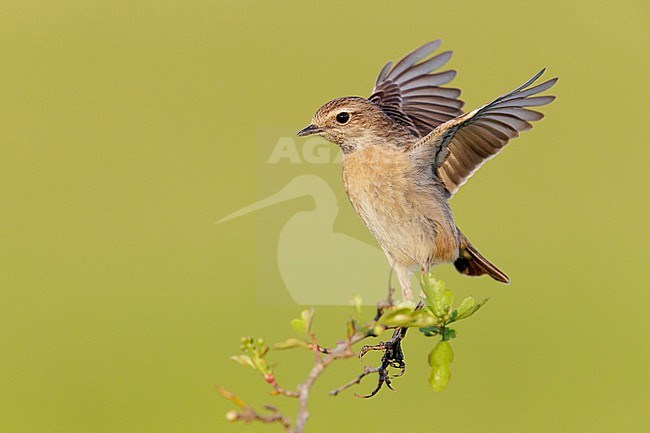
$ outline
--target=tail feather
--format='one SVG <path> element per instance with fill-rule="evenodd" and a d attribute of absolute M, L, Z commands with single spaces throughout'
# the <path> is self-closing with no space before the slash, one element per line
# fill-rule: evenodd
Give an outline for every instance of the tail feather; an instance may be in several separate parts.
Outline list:
<path fill-rule="evenodd" d="M 459 272 L 471 276 L 478 276 L 486 274 L 498 281 L 508 284 L 510 283 L 510 279 L 494 265 L 478 252 L 461 232 L 461 244 L 459 257 L 454 263 L 454 265 Z"/>

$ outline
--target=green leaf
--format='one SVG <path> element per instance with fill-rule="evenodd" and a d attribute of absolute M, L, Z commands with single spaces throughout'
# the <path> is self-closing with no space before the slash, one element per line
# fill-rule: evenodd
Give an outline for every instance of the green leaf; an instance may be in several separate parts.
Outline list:
<path fill-rule="evenodd" d="M 291 326 L 294 330 L 296 332 L 299 334 L 306 334 L 307 328 L 307 327 L 303 319 L 299 318 L 301 319 L 293 319 L 291 322 Z"/>
<path fill-rule="evenodd" d="M 458 312 L 456 319 L 456 321 L 461 320 L 467 318 L 471 316 L 483 306 L 487 302 L 489 298 L 485 298 L 478 303 L 476 303 L 472 297 L 468 297 L 463 300 L 457 310 Z"/>
<path fill-rule="evenodd" d="M 306 343 L 296 338 L 290 338 L 280 343 L 276 343 L 273 348 L 278 350 L 285 349 L 293 348 L 303 346 L 301 347 L 306 347 Z"/>
<path fill-rule="evenodd" d="M 428 361 L 430 366 L 449 364 L 453 361 L 454 353 L 450 343 L 444 340 L 443 341 L 439 341 L 429 355 Z"/>
<path fill-rule="evenodd" d="M 254 368 L 261 372 L 263 374 L 267 374 L 270 370 L 267 363 L 266 362 L 263 358 L 258 357 L 254 357 L 252 360 L 255 366 Z"/>
<path fill-rule="evenodd" d="M 403 313 L 397 313 L 386 317 L 382 317 L 378 323 L 388 327 L 407 327 L 413 323 L 413 316 L 408 312 Z"/>
<path fill-rule="evenodd" d="M 445 327 L 444 329 L 443 327 L 442 338 L 443 340 L 447 341 L 452 339 L 456 337 L 456 332 L 454 329 Z"/>
<path fill-rule="evenodd" d="M 413 310 L 408 307 L 396 307 L 389 309 L 385 310 L 380 318 L 375 322 L 379 325 L 390 326 L 404 326 L 403 323 L 410 323 L 412 320 L 412 314 Z"/>
<path fill-rule="evenodd" d="M 423 273 L 421 280 L 422 289 L 425 295 L 425 302 L 429 311 L 430 311 L 437 317 L 444 320 L 448 319 L 451 306 L 454 296 L 452 291 L 446 289 L 444 281 L 436 279 L 431 273 Z"/>
<path fill-rule="evenodd" d="M 311 333 L 311 330 L 313 319 L 315 312 L 313 308 L 308 309 L 304 310 L 301 313 L 301 318 L 304 322 L 305 323 L 306 331 L 307 334 Z"/>
<path fill-rule="evenodd" d="M 426 304 L 429 306 L 434 307 L 436 303 L 439 303 L 442 298 L 443 294 L 445 290 L 445 285 L 443 281 L 437 279 L 430 273 L 422 273 L 421 277 L 421 283 L 422 289 L 425 294 L 426 300 Z"/>
<path fill-rule="evenodd" d="M 412 318 L 412 322 L 410 326 L 414 327 L 423 328 L 427 328 L 433 326 L 437 324 L 436 320 L 431 314 L 424 310 L 418 310 L 413 313 Z"/>
<path fill-rule="evenodd" d="M 453 303 L 454 297 L 453 293 L 449 290 L 444 290 L 441 300 L 441 305 L 445 312 L 448 312 L 450 308 Z"/>
<path fill-rule="evenodd" d="M 430 386 L 436 391 L 442 391 L 447 387 L 451 374 L 450 365 L 454 357 L 454 353 L 450 343 L 446 340 L 442 340 L 437 344 L 429 355 L 429 364 L 432 368 L 429 380 Z"/>
<path fill-rule="evenodd" d="M 424 327 L 436 325 L 435 319 L 425 311 L 421 310 L 414 311 L 411 307 L 403 306 L 405 307 L 398 307 L 388 310 L 386 310 L 378 320 L 377 324 L 388 327 Z"/>
<path fill-rule="evenodd" d="M 434 366 L 431 372 L 429 380 L 430 385 L 435 391 L 439 392 L 444 390 L 447 386 L 449 382 L 451 374 L 450 368 L 448 364 L 444 366 Z"/>
<path fill-rule="evenodd" d="M 235 355 L 230 357 L 230 359 L 241 364 L 245 366 L 248 366 L 254 369 L 257 369 L 256 365 L 250 357 L 246 355 Z"/>
<path fill-rule="evenodd" d="M 306 335 L 310 334 L 314 315 L 314 308 L 310 309 L 306 309 L 301 312 L 301 317 L 291 321 L 291 325 L 295 332 Z"/>
<path fill-rule="evenodd" d="M 419 328 L 420 332 L 424 333 L 427 337 L 439 335 L 440 331 L 440 329 L 436 326 L 428 326 L 430 327 L 425 327 Z"/>
<path fill-rule="evenodd" d="M 475 303 L 474 299 L 470 296 L 463 299 L 457 309 L 456 308 L 457 314 L 457 318 L 462 319 L 460 318 L 464 318 L 468 311 L 474 307 Z"/>
<path fill-rule="evenodd" d="M 361 296 L 357 294 L 354 294 L 351 300 L 351 304 L 358 315 L 361 312 L 362 300 Z"/>

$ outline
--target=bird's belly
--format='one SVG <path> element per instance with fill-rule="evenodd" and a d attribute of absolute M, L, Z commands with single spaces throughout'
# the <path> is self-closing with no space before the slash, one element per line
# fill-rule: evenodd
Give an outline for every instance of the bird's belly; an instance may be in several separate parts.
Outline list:
<path fill-rule="evenodd" d="M 393 266 L 398 264 L 403 266 L 418 265 L 423 268 L 427 268 L 434 264 L 453 261 L 457 258 L 459 246 L 458 234 L 442 185 L 433 178 L 432 173 L 424 173 L 417 171 L 409 155 L 403 152 L 387 150 L 379 146 L 374 146 L 345 155 L 343 161 L 343 177 L 346 191 L 354 208 L 376 238 Z"/>
<path fill-rule="evenodd" d="M 426 269 L 433 265 L 452 261 L 457 258 L 459 245 L 457 231 L 450 212 L 445 202 L 439 202 L 431 193 L 423 194 L 407 189 L 382 191 L 380 195 L 376 190 L 378 185 L 372 184 L 369 189 L 349 195 L 355 209 L 375 237 L 393 265 L 398 264 L 406 266 L 417 265 Z"/>

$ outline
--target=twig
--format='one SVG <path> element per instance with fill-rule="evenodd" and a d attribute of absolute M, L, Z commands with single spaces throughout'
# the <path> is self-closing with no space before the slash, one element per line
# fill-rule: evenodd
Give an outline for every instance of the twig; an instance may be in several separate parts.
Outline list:
<path fill-rule="evenodd" d="M 265 423 L 280 423 L 284 428 L 285 432 L 291 433 L 291 423 L 275 406 L 269 405 L 264 405 L 265 409 L 272 413 L 269 415 L 262 415 L 258 413 L 246 404 L 234 394 L 226 390 L 222 387 L 218 385 L 218 390 L 221 395 L 235 403 L 240 409 L 239 411 L 233 410 L 229 411 L 226 415 L 226 419 L 230 421 L 242 421 L 246 423 L 250 423 L 254 421 Z"/>
<path fill-rule="evenodd" d="M 319 352 L 324 354 L 328 354 L 330 353 L 330 349 L 323 347 L 314 342 L 315 343 L 309 344 L 307 344 L 307 348 L 309 348 L 313 350 L 317 350 Z"/>
<path fill-rule="evenodd" d="M 278 409 L 272 406 L 264 406 L 267 410 L 271 411 L 271 415 L 262 415 L 256 412 L 237 397 L 222 388 L 218 388 L 221 394 L 235 403 L 241 410 L 227 412 L 227 419 L 234 421 L 240 420 L 248 423 L 254 421 L 269 423 L 277 422 L 283 425 L 287 433 L 302 433 L 309 416 L 308 401 L 312 387 L 327 366 L 337 359 L 349 358 L 355 356 L 352 346 L 369 337 L 374 336 L 372 323 L 366 328 L 357 330 L 345 340 L 338 341 L 333 348 L 324 348 L 317 343 L 314 334 L 310 335 L 312 341 L 306 345 L 314 353 L 314 364 L 307 377 L 302 383 L 298 384 L 295 391 L 285 389 L 279 386 L 272 373 L 265 374 L 265 379 L 273 388 L 272 394 L 298 398 L 298 406 L 295 423 L 292 429 L 290 420 L 280 413 Z M 375 395 L 384 383 L 392 390 L 388 367 L 401 368 L 403 372 L 405 366 L 400 344 L 406 333 L 407 328 L 397 328 L 390 341 L 385 343 L 381 342 L 375 346 L 364 346 L 359 355 L 363 356 L 368 350 L 385 350 L 381 366 L 375 368 L 371 367 L 364 367 L 363 373 L 350 382 L 331 392 L 330 395 L 335 395 L 361 381 L 365 376 L 375 373 L 379 373 L 379 380 L 377 388 L 368 396 L 356 396 L 367 398 Z M 387 298 L 379 302 L 377 306 L 377 321 L 385 309 L 393 306 L 392 295 L 394 290 L 389 285 Z"/>
<path fill-rule="evenodd" d="M 339 341 L 335 347 L 329 351 L 329 354 L 323 358 L 319 358 L 310 372 L 306 380 L 297 387 L 299 394 L 299 404 L 295 426 L 293 433 L 302 433 L 306 422 L 309 416 L 309 412 L 307 408 L 307 404 L 310 392 L 315 382 L 326 367 L 332 362 L 337 359 L 349 358 L 355 355 L 351 350 L 351 346 L 368 337 L 368 333 L 362 333 L 358 332 L 351 336 L 349 340 L 343 341 Z"/>
<path fill-rule="evenodd" d="M 420 311 L 424 305 L 422 301 L 413 309 L 405 305 L 394 305 L 392 297 L 394 291 L 389 282 L 387 298 L 377 303 L 377 315 L 372 322 L 358 325 L 358 317 L 348 318 L 346 338 L 327 348 L 320 346 L 311 330 L 313 310 L 302 311 L 300 319 L 292 320 L 292 325 L 298 332 L 304 332 L 307 338 L 303 341 L 293 338 L 276 345 L 277 348 L 306 347 L 312 351 L 314 363 L 305 380 L 296 386 L 295 390 L 282 388 L 276 381 L 272 368 L 264 357 L 269 349 L 262 339 L 255 340 L 251 337 L 242 338 L 242 355 L 230 357 L 231 359 L 262 373 L 265 379 L 273 388 L 271 395 L 281 395 L 298 399 L 298 407 L 294 424 L 274 406 L 264 405 L 270 415 L 259 414 L 236 396 L 219 387 L 220 393 L 239 407 L 238 411 L 234 410 L 227 413 L 227 419 L 234 421 L 273 423 L 281 424 L 287 433 L 303 433 L 309 415 L 308 402 L 312 388 L 327 366 L 336 360 L 356 356 L 351 347 L 369 337 L 378 337 L 388 330 L 393 330 L 393 336 L 387 341 L 361 347 L 358 354 L 359 359 L 372 350 L 382 351 L 381 365 L 377 367 L 365 366 L 362 372 L 353 379 L 328 393 L 334 397 L 354 385 L 358 385 L 366 376 L 377 373 L 377 387 L 368 395 L 355 395 L 362 398 L 368 398 L 377 394 L 385 386 L 392 390 L 391 378 L 403 375 L 406 368 L 405 357 L 401 345 L 410 327 L 417 327 L 427 337 L 440 335 L 441 339 L 431 353 L 434 358 L 431 385 L 437 391 L 446 388 L 450 373 L 449 366 L 454 356 L 448 341 L 455 336 L 455 330 L 445 327 L 453 322 L 469 317 L 485 304 L 486 299 L 476 303 L 472 297 L 465 298 L 457 309 L 452 309 L 453 293 L 446 289 L 443 283 L 430 278 L 425 281 L 424 276 L 422 283 L 428 310 Z M 356 299 L 352 302 L 358 314 L 360 304 Z"/>
<path fill-rule="evenodd" d="M 366 376 L 370 374 L 377 373 L 382 366 L 374 368 L 369 366 L 365 366 L 363 372 L 356 378 L 334 390 L 330 391 L 329 395 L 334 396 L 338 395 L 341 392 L 356 384 L 360 384 L 361 380 Z"/>
<path fill-rule="evenodd" d="M 379 319 L 385 310 L 394 306 L 394 303 L 392 298 L 395 290 L 396 289 L 392 287 L 391 282 L 393 271 L 392 267 L 389 274 L 387 290 L 387 296 L 385 300 L 380 300 L 377 304 L 377 311 L 376 315 L 374 319 L 375 321 Z"/>
<path fill-rule="evenodd" d="M 267 383 L 268 382 L 273 386 L 274 390 L 272 393 L 274 395 L 282 395 L 295 398 L 299 397 L 299 393 L 296 391 L 288 390 L 283 388 L 278 385 L 276 381 L 274 376 L 271 376 L 270 380 L 267 379 Z"/>

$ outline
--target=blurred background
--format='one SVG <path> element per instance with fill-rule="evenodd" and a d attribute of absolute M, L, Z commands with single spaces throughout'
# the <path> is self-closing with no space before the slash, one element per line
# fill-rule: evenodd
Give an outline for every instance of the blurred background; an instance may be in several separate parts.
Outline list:
<path fill-rule="evenodd" d="M 511 286 L 460 276 L 449 265 L 435 270 L 459 296 L 490 297 L 490 302 L 475 317 L 459 325 L 450 387 L 440 394 L 428 389 L 426 355 L 435 342 L 413 334 L 406 342 L 407 374 L 393 383 L 397 389 L 364 401 L 347 392 L 333 399 L 326 393 L 360 373 L 363 363 L 352 359 L 333 366 L 314 387 L 308 431 L 605 432 L 648 432 L 649 347 L 648 207 L 648 8 L 643 1 L 536 2 L 519 0 L 488 2 L 419 1 L 383 5 L 370 1 L 345 2 L 65 1 L 5 1 L 0 4 L 0 368 L 0 432 L 279 432 L 278 426 L 227 424 L 223 414 L 234 407 L 215 392 L 219 383 L 256 407 L 270 401 L 293 415 L 294 402 L 283 403 L 254 372 L 229 360 L 243 335 L 261 336 L 274 343 L 293 335 L 288 322 L 304 308 L 287 293 L 278 268 L 276 247 L 283 224 L 297 213 L 315 208 L 310 197 L 299 197 L 219 225 L 215 221 L 283 187 L 291 178 L 263 168 L 262 161 L 281 136 L 292 136 L 326 100 L 345 95 L 368 95 L 381 66 L 429 40 L 444 38 L 443 48 L 456 51 L 449 65 L 460 72 L 455 80 L 468 111 L 519 85 L 542 67 L 561 79 L 553 90 L 559 99 L 543 109 L 547 117 L 482 168 L 451 202 L 458 224 L 478 248 L 512 277 Z M 302 165 L 295 173 L 314 174 L 326 180 L 339 201 L 333 231 L 376 245 L 345 199 L 340 180 L 340 163 Z M 281 384 L 289 388 L 307 375 L 312 355 L 298 351 L 271 354 Z M 317 306 L 316 332 L 324 345 L 342 337 L 349 306 Z M 386 272 L 359 268 L 354 278 L 361 282 Z M 374 388 L 374 377 L 353 390 L 364 394 Z M 291 138 L 300 152 L 304 141 Z"/>

